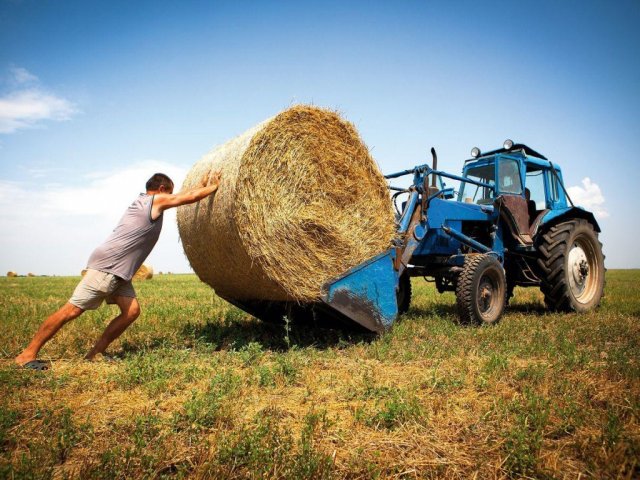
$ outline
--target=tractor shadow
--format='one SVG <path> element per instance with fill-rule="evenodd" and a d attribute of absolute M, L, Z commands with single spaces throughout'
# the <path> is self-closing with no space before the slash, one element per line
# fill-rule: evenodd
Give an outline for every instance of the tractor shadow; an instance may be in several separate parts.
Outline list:
<path fill-rule="evenodd" d="M 457 318 L 458 314 L 457 305 L 454 303 L 439 303 L 438 301 L 424 305 L 411 305 L 409 315 L 449 317 Z M 504 313 L 507 314 L 511 312 L 540 314 L 549 312 L 544 303 L 537 300 L 516 300 L 511 301 L 505 308 Z"/>
<path fill-rule="evenodd" d="M 549 312 L 545 305 L 535 301 L 531 301 L 523 303 L 515 303 L 508 305 L 505 309 L 505 314 L 514 313 L 526 314 L 541 315 L 548 314 Z"/>
<path fill-rule="evenodd" d="M 457 309 L 456 305 L 441 303 L 434 303 L 423 307 L 411 306 L 408 314 L 412 316 L 435 316 L 448 319 L 451 319 L 455 322 L 457 318 Z"/>
<path fill-rule="evenodd" d="M 426 317 L 436 317 L 450 321 L 454 324 L 461 328 L 477 328 L 478 325 L 461 323 L 459 319 L 457 306 L 454 304 L 442 304 L 434 303 L 427 306 L 411 306 L 410 310 L 405 318 L 409 320 L 413 317 L 417 318 Z M 528 315 L 533 317 L 548 314 L 549 312 L 545 305 L 537 301 L 513 302 L 506 306 L 502 317 L 512 314 Z"/>

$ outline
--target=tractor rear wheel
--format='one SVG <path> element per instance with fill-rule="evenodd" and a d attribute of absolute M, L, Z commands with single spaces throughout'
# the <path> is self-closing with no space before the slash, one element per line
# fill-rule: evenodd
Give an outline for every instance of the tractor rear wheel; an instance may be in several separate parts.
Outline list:
<path fill-rule="evenodd" d="M 412 291 L 411 286 L 411 282 L 408 273 L 403 273 L 399 280 L 397 294 L 397 298 L 398 312 L 400 315 L 404 314 L 408 312 L 411 300 Z"/>
<path fill-rule="evenodd" d="M 603 295 L 605 279 L 604 257 L 602 253 L 602 246 L 591 223 L 582 219 L 573 219 L 553 226 L 541 236 L 538 248 L 540 255 L 538 263 L 542 271 L 541 289 L 545 297 L 545 303 L 549 309 L 559 311 L 567 311 L 586 312 L 598 306 Z"/>
<path fill-rule="evenodd" d="M 459 315 L 462 323 L 485 324 L 491 324 L 497 322 L 504 311 L 506 300 L 506 281 L 504 269 L 498 260 L 493 255 L 475 254 L 466 257 L 463 269 L 458 278 L 456 288 L 456 296 Z"/>

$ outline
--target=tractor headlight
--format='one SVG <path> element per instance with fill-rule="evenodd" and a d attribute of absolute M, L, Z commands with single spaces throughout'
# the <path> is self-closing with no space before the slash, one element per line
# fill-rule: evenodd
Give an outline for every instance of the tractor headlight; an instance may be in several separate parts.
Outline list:
<path fill-rule="evenodd" d="M 480 149 L 477 147 L 473 147 L 471 151 L 471 155 L 473 158 L 477 158 L 480 154 Z"/>
<path fill-rule="evenodd" d="M 508 139 L 504 141 L 503 146 L 505 150 L 510 150 L 513 146 L 514 144 L 512 140 Z"/>

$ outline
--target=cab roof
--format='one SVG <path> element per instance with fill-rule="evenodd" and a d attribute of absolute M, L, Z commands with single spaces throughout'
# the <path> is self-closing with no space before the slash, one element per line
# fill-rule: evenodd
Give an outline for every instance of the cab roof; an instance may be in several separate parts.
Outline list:
<path fill-rule="evenodd" d="M 465 161 L 463 169 L 470 165 L 475 165 L 476 163 L 480 165 L 489 163 L 492 161 L 491 157 L 498 155 L 506 155 L 519 156 L 523 157 L 527 165 L 535 165 L 542 168 L 552 168 L 559 172 L 561 171 L 560 167 L 556 164 L 554 164 L 543 155 L 527 146 L 523 144 L 514 144 L 512 148 L 508 149 L 503 148 L 483 153 L 476 158 L 472 158 Z"/>
<path fill-rule="evenodd" d="M 479 159 L 485 157 L 498 154 L 507 153 L 523 152 L 528 156 L 532 156 L 545 160 L 549 161 L 546 157 L 533 149 L 524 144 L 514 144 L 510 149 L 502 148 L 494 150 L 487 152 L 482 152 L 481 155 L 476 158 L 466 160 L 466 162 L 474 161 Z"/>

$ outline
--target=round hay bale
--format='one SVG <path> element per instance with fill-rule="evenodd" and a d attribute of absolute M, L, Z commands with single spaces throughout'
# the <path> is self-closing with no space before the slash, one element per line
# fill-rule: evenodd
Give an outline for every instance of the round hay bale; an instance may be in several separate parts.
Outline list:
<path fill-rule="evenodd" d="M 153 270 L 152 266 L 145 264 L 144 264 L 140 266 L 140 267 L 136 272 L 133 277 L 132 280 L 148 280 L 152 278 L 153 276 Z"/>
<path fill-rule="evenodd" d="M 11 278 L 16 277 L 17 277 L 18 274 L 16 272 L 12 271 L 8 271 L 6 275 L 6 276 Z"/>
<path fill-rule="evenodd" d="M 223 297 L 235 299 L 257 299 L 281 301 L 312 301 L 318 299 L 324 282 L 390 247 L 395 232 L 394 217 L 386 182 L 352 124 L 344 120 L 335 112 L 310 106 L 294 106 L 214 149 L 193 166 L 183 183 L 182 190 L 199 187 L 204 176 L 221 170 L 222 179 L 218 192 L 205 200 L 178 208 L 177 216 L 180 235 L 186 255 L 197 275 Z"/>
<path fill-rule="evenodd" d="M 147 280 L 153 278 L 153 269 L 150 265 L 144 264 L 136 271 L 132 280 Z M 83 269 L 81 272 L 81 276 L 83 277 L 86 275 L 87 269 Z"/>
<path fill-rule="evenodd" d="M 27 272 L 27 277 L 35 277 L 36 275 L 34 273 L 30 272 L 28 274 Z"/>

